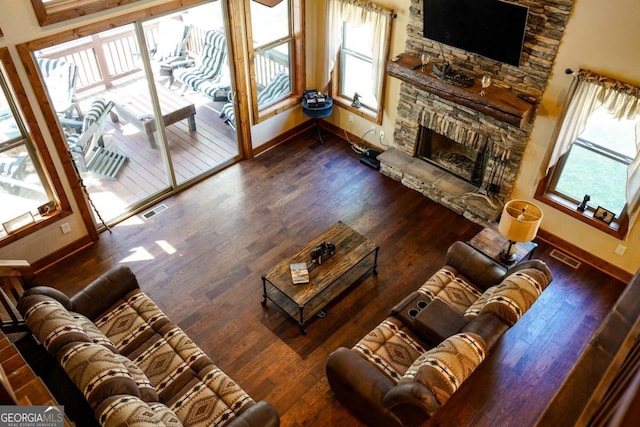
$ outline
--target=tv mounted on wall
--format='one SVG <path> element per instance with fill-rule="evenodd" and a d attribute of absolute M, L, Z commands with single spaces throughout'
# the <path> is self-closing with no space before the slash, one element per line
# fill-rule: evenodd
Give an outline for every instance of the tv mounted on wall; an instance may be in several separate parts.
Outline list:
<path fill-rule="evenodd" d="M 424 24 L 423 29 L 424 37 L 455 47 L 515 66 L 519 66 L 526 28 L 528 13 L 527 7 L 498 0 L 424 0 L 423 7 Z"/>

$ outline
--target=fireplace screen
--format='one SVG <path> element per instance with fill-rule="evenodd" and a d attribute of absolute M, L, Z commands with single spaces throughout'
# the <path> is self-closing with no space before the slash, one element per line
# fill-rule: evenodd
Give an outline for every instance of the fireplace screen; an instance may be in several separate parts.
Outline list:
<path fill-rule="evenodd" d="M 435 165 L 477 186 L 481 186 L 485 167 L 484 152 L 464 145 L 456 142 L 449 138 L 425 127 L 421 127 L 418 136 L 418 142 L 415 156 Z"/>

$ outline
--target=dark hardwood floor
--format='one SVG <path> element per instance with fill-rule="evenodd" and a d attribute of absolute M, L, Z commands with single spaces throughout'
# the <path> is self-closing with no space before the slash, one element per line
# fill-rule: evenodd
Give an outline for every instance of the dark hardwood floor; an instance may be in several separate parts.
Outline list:
<path fill-rule="evenodd" d="M 98 243 L 37 275 L 35 280 L 72 294 L 111 267 L 124 262 L 137 274 L 142 289 L 227 373 L 255 399 L 269 400 L 279 410 L 283 426 L 351 426 L 364 425 L 336 401 L 325 378 L 325 359 L 338 346 L 352 346 L 384 318 L 393 305 L 418 287 L 443 264 L 446 249 L 456 240 L 469 240 L 482 228 L 362 164 L 344 141 L 332 136 L 324 145 L 300 137 L 232 167 L 165 201 L 169 209 L 145 222 L 137 216 L 102 234 Z M 480 367 L 428 424 L 445 426 L 532 426 L 621 292 L 625 285 L 584 264 L 576 271 L 548 256 L 552 247 L 542 241 L 535 254 L 547 262 L 554 274 L 554 281 L 524 317 L 504 335 Z M 377 276 L 368 275 L 327 308 L 327 317 L 314 319 L 307 325 L 308 335 L 301 335 L 297 324 L 271 303 L 262 308 L 261 274 L 340 219 L 381 245 Z"/>

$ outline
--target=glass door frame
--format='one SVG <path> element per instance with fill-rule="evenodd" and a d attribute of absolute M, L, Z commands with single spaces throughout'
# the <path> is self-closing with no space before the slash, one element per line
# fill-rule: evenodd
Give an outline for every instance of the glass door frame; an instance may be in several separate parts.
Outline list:
<path fill-rule="evenodd" d="M 34 53 L 55 43 L 61 43 L 88 36 L 121 26 L 133 24 L 136 29 L 137 38 L 141 46 L 145 72 L 148 77 L 150 70 L 150 62 L 145 39 L 141 37 L 142 26 L 145 21 L 164 15 L 208 3 L 200 0 L 179 0 L 119 16 L 108 18 L 102 21 L 17 45 L 19 55 L 28 73 L 30 81 L 37 98 L 41 101 L 40 106 L 48 128 L 52 130 L 51 135 L 56 150 L 63 164 L 63 170 L 73 188 L 82 187 L 81 183 L 68 155 L 67 143 L 60 128 L 56 114 L 48 103 L 47 92 L 43 83 L 40 79 Z M 165 166 L 170 183 L 166 188 L 128 207 L 125 214 L 115 219 L 114 224 L 145 208 L 151 206 L 164 198 L 208 177 L 218 171 L 240 160 L 250 157 L 251 137 L 250 132 L 237 132 L 238 155 L 209 171 L 177 185 L 174 168 L 167 154 L 167 139 L 164 126 L 158 126 L 158 135 Z M 241 35 L 232 33 L 231 29 L 237 27 L 232 23 L 238 19 L 238 7 L 227 0 L 219 0 L 223 15 L 227 17 L 224 21 L 227 40 L 232 91 L 236 91 L 236 82 L 245 81 L 244 76 L 239 76 L 235 73 L 244 74 L 243 67 L 234 67 L 234 56 L 243 53 L 238 47 Z M 81 201 L 76 198 L 84 222 L 88 230 L 97 230 L 106 229 L 95 222 L 88 200 L 85 196 Z M 155 115 L 161 114 L 155 86 L 152 81 L 149 85 Z M 241 58 L 238 62 L 243 63 Z"/>

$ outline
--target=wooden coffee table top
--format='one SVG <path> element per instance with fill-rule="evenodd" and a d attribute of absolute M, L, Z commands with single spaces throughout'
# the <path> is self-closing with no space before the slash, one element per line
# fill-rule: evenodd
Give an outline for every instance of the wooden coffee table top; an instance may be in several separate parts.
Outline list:
<path fill-rule="evenodd" d="M 303 307 L 322 292 L 324 298 L 329 299 L 333 298 L 331 284 L 343 276 L 361 261 L 377 249 L 378 245 L 340 221 L 307 244 L 295 254 L 277 265 L 263 277 L 299 306 Z M 324 241 L 333 243 L 336 247 L 336 253 L 320 265 L 312 264 L 310 254 L 311 250 Z M 310 273 L 310 283 L 298 285 L 292 283 L 290 263 L 306 262 Z M 337 293 L 342 291 L 341 287 L 335 287 Z"/>

